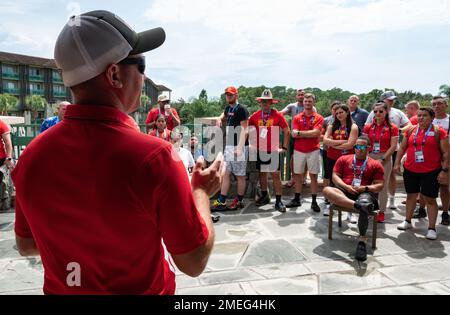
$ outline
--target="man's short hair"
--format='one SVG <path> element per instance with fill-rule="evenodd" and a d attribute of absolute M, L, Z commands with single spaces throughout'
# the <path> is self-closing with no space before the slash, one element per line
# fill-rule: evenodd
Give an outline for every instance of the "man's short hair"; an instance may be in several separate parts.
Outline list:
<path fill-rule="evenodd" d="M 304 97 L 305 99 L 310 98 L 312 98 L 315 102 L 316 98 L 315 95 L 312 93 L 306 93 Z"/>
<path fill-rule="evenodd" d="M 413 100 L 409 102 L 408 102 L 405 107 L 408 107 L 409 105 L 413 105 L 418 109 L 420 108 L 420 104 L 417 100 Z"/>
<path fill-rule="evenodd" d="M 362 135 L 360 136 L 359 136 L 357 140 L 363 140 L 367 142 L 367 145 L 370 145 L 371 141 L 370 143 L 370 138 L 366 135 Z"/>
<path fill-rule="evenodd" d="M 448 98 L 447 98 L 444 96 L 435 96 L 432 98 L 433 101 L 438 100 L 442 100 L 447 106 L 448 104 Z"/>

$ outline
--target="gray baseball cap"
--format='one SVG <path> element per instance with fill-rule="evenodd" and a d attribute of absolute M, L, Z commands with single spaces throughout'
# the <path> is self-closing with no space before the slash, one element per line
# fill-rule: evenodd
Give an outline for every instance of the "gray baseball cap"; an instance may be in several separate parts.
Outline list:
<path fill-rule="evenodd" d="M 380 101 L 384 101 L 388 99 L 389 100 L 393 100 L 397 99 L 397 97 L 393 91 L 387 91 L 381 95 L 380 100 Z"/>
<path fill-rule="evenodd" d="M 62 76 L 64 83 L 68 88 L 77 85 L 93 78 L 103 73 L 110 64 L 117 63 L 130 55 L 140 54 L 155 49 L 164 43 L 166 35 L 162 28 L 155 28 L 143 32 L 137 33 L 126 23 L 119 17 L 108 11 L 99 10 L 85 13 L 78 16 L 72 16 L 59 35 L 57 39 L 54 52 L 54 56 L 57 67 L 62 70 Z"/>

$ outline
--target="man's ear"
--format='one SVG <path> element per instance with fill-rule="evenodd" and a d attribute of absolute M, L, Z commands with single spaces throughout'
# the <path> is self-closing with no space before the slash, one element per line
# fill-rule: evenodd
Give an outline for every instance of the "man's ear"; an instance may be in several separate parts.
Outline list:
<path fill-rule="evenodd" d="M 121 78 L 122 75 L 120 71 L 120 67 L 116 64 L 111 64 L 107 69 L 105 73 L 108 84 L 114 88 L 122 88 L 123 84 Z"/>

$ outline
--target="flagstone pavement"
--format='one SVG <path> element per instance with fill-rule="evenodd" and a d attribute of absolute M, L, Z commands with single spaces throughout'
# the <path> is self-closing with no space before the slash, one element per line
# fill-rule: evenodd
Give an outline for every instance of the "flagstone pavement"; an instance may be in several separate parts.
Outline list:
<path fill-rule="evenodd" d="M 311 211 L 308 198 L 302 206 L 282 214 L 273 210 L 273 203 L 257 209 L 252 202 L 243 210 L 220 213 L 222 219 L 215 224 L 216 240 L 213 252 L 205 271 L 199 278 L 191 278 L 177 271 L 177 294 L 184 295 L 282 295 L 327 294 L 450 294 L 450 228 L 442 225 L 437 226 L 438 240 L 430 241 L 425 238 L 428 223 L 426 219 L 414 220 L 414 229 L 406 232 L 398 231 L 395 226 L 404 219 L 404 206 L 400 202 L 405 199 L 405 193 L 398 193 L 396 197 L 397 210 L 388 210 L 385 224 L 378 224 L 377 250 L 373 251 L 368 241 L 368 260 L 362 264 L 354 260 L 357 241 L 357 225 L 344 221 L 341 229 L 337 224 L 338 219 L 334 217 L 333 240 L 327 240 L 328 218 Z M 0 294 L 25 295 L 42 294 L 43 268 L 39 258 L 23 258 L 16 252 L 13 229 L 14 212 L 0 213 Z M 369 238 L 372 229 L 369 225 Z M 319 196 L 319 203 L 324 201 Z"/>

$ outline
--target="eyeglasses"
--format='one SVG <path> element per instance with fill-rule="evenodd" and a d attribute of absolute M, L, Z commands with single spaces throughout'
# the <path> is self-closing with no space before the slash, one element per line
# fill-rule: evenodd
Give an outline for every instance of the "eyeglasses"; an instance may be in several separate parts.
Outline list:
<path fill-rule="evenodd" d="M 365 150 L 369 147 L 365 145 L 355 145 L 354 148 L 355 150 L 359 150 L 363 151 L 361 150 Z"/>
<path fill-rule="evenodd" d="M 375 114 L 380 113 L 384 113 L 384 111 L 382 110 L 374 110 L 374 112 Z"/>
<path fill-rule="evenodd" d="M 145 72 L 146 64 L 144 55 L 140 57 L 129 57 L 124 59 L 119 62 L 118 63 L 118 64 L 131 65 L 135 64 L 138 65 L 138 71 L 142 74 L 146 73 Z"/>

